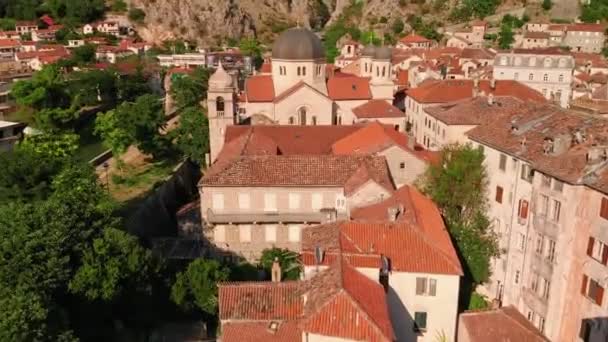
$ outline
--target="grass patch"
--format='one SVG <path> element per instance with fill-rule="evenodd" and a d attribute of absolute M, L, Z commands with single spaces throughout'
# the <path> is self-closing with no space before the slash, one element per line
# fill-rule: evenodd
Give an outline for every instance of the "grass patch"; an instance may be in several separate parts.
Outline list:
<path fill-rule="evenodd" d="M 138 166 L 124 165 L 121 171 L 110 174 L 110 193 L 115 199 L 121 202 L 129 201 L 141 195 L 154 189 L 171 174 L 173 170 L 179 161 L 160 161 L 156 162 L 146 163 Z"/>

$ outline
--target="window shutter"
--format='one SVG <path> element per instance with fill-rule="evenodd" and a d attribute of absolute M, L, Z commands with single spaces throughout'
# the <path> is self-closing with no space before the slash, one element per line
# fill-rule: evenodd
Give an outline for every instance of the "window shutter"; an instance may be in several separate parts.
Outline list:
<path fill-rule="evenodd" d="M 524 200 L 522 200 L 521 205 L 521 213 L 520 217 L 523 219 L 527 219 L 528 213 L 528 201 Z"/>
<path fill-rule="evenodd" d="M 602 305 L 604 293 L 604 288 L 598 285 L 597 285 L 595 293 L 595 302 L 600 306 Z"/>
<path fill-rule="evenodd" d="M 496 196 L 495 198 L 496 202 L 501 203 L 502 203 L 503 189 L 502 187 L 498 186 L 496 188 Z"/>
<path fill-rule="evenodd" d="M 426 278 L 416 278 L 416 295 L 423 295 L 426 291 Z"/>
<path fill-rule="evenodd" d="M 604 245 L 603 244 L 602 259 L 602 264 L 604 265 L 608 265 L 608 246 Z"/>
<path fill-rule="evenodd" d="M 608 219 L 608 198 L 602 198 L 601 206 L 600 215 L 602 218 Z"/>
<path fill-rule="evenodd" d="M 587 249 L 587 255 L 591 257 L 593 254 L 593 249 L 595 241 L 593 237 L 589 237 Z"/>
<path fill-rule="evenodd" d="M 583 275 L 582 285 L 581 289 L 581 293 L 584 295 L 586 295 L 587 286 L 588 278 L 586 275 Z"/>
<path fill-rule="evenodd" d="M 435 279 L 429 279 L 429 295 L 432 296 L 436 296 L 436 292 L 437 280 Z"/>

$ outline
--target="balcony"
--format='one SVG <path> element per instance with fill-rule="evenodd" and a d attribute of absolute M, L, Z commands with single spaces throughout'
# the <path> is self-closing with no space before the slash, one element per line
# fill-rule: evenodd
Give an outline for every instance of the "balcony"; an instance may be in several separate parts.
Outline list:
<path fill-rule="evenodd" d="M 556 240 L 558 236 L 559 232 L 559 225 L 545 216 L 541 215 L 534 215 L 533 224 L 536 231 L 553 239 Z"/>
<path fill-rule="evenodd" d="M 322 209 L 317 212 L 280 212 L 276 211 L 270 212 L 254 211 L 256 212 L 236 211 L 229 211 L 215 212 L 211 209 L 207 209 L 207 214 L 206 221 L 211 224 L 234 224 L 257 223 L 263 224 L 266 223 L 322 223 L 337 220 L 347 219 L 347 214 L 338 212 L 332 208 L 330 209 Z"/>
<path fill-rule="evenodd" d="M 526 305 L 535 312 L 540 314 L 544 317 L 546 317 L 548 308 L 546 300 L 541 298 L 534 290 L 526 286 L 526 287 L 522 288 L 522 297 Z"/>

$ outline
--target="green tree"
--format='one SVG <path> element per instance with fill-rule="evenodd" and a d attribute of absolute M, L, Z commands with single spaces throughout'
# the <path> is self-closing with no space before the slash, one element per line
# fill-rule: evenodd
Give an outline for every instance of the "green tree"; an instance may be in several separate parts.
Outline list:
<path fill-rule="evenodd" d="M 547 11 L 551 9 L 553 4 L 551 0 L 543 0 L 542 4 L 542 8 Z"/>
<path fill-rule="evenodd" d="M 593 23 L 599 20 L 605 20 L 608 16 L 608 1 L 604 0 L 591 0 L 586 4 L 582 6 L 582 10 L 580 18 L 583 21 L 589 23 Z"/>
<path fill-rule="evenodd" d="M 503 24 L 499 33 L 498 39 L 499 47 L 502 49 L 510 49 L 514 41 L 514 34 L 510 25 L 506 24 Z"/>
<path fill-rule="evenodd" d="M 142 9 L 138 8 L 133 8 L 129 10 L 128 15 L 129 20 L 130 20 L 136 23 L 140 23 L 140 24 L 144 22 L 146 14 L 145 13 Z"/>
<path fill-rule="evenodd" d="M 422 190 L 434 200 L 441 210 L 449 230 L 463 259 L 463 265 L 473 283 L 478 284 L 486 282 L 490 275 L 490 260 L 499 254 L 497 239 L 486 216 L 487 204 L 486 200 L 487 176 L 483 165 L 484 157 L 483 152 L 468 145 L 449 145 L 442 150 L 441 163 L 429 167 L 423 181 Z"/>
<path fill-rule="evenodd" d="M 171 297 L 174 302 L 183 309 L 187 311 L 198 309 L 204 313 L 210 315 L 215 315 L 217 311 L 218 299 L 218 293 L 217 282 L 226 281 L 229 277 L 229 273 L 228 269 L 223 267 L 215 260 L 211 260 L 197 259 L 190 263 L 185 271 L 177 274 L 176 280 L 171 289 Z"/>
<path fill-rule="evenodd" d="M 148 81 L 143 72 L 143 67 L 139 64 L 136 69 L 135 73 L 123 76 L 118 79 L 116 87 L 117 87 L 117 98 L 121 101 L 126 101 L 130 102 L 134 101 L 139 97 L 151 93 L 151 89 L 148 83 Z"/>
<path fill-rule="evenodd" d="M 242 38 L 239 44 L 239 48 L 244 54 L 252 57 L 253 62 L 256 69 L 262 65 L 263 61 L 262 54 L 263 50 L 259 42 L 254 38 Z"/>
<path fill-rule="evenodd" d="M 489 304 L 486 297 L 476 292 L 473 292 L 471 296 L 470 301 L 468 306 L 468 310 L 481 310 L 489 308 Z"/>
<path fill-rule="evenodd" d="M 71 57 L 74 62 L 79 65 L 83 65 L 95 61 L 95 57 L 96 47 L 90 44 L 85 44 L 85 45 L 74 48 L 72 51 Z"/>
<path fill-rule="evenodd" d="M 0 18 L 0 29 L 6 31 L 15 30 L 16 20 L 12 18 Z"/>
<path fill-rule="evenodd" d="M 207 69 L 197 68 L 190 75 L 178 74 L 174 74 L 171 81 L 171 95 L 175 102 L 177 108 L 183 108 L 199 106 L 200 101 L 206 98 L 208 85 L 209 73 Z"/>
<path fill-rule="evenodd" d="M 94 21 L 102 17 L 105 11 L 105 0 L 49 0 L 46 4 L 53 17 L 61 19 L 62 22 L 70 24 L 82 24 Z"/>
<path fill-rule="evenodd" d="M 137 98 L 135 102 L 124 102 L 115 109 L 103 114 L 99 115 L 96 120 L 95 129 L 96 134 L 100 135 L 117 156 L 125 152 L 130 145 L 135 145 L 144 153 L 158 156 L 166 152 L 167 144 L 167 139 L 161 132 L 166 123 L 166 117 L 162 109 L 162 104 L 158 97 L 151 95 L 144 95 Z"/>
<path fill-rule="evenodd" d="M 115 0 L 112 2 L 111 9 L 114 12 L 123 12 L 127 11 L 128 6 L 125 2 L 124 0 Z"/>
<path fill-rule="evenodd" d="M 74 156 L 75 153 L 78 148 L 79 138 L 78 134 L 69 133 L 43 132 L 42 133 L 29 136 L 20 144 L 19 149 L 22 150 L 29 150 L 40 158 L 66 160 Z"/>
<path fill-rule="evenodd" d="M 260 260 L 260 266 L 269 274 L 270 274 L 273 262 L 277 258 L 282 271 L 282 280 L 300 280 L 301 266 L 298 260 L 298 254 L 287 249 L 272 248 L 270 249 L 265 249 L 262 253 Z"/>
<path fill-rule="evenodd" d="M 393 22 L 392 27 L 391 27 L 394 34 L 400 34 L 404 29 L 404 22 L 400 18 L 396 18 Z"/>
<path fill-rule="evenodd" d="M 70 106 L 70 97 L 66 90 L 66 83 L 58 67 L 54 65 L 47 65 L 41 70 L 33 75 L 31 79 L 16 82 L 11 90 L 11 94 L 18 104 L 24 106 L 28 106 L 38 110 L 44 108 L 65 108 Z"/>
<path fill-rule="evenodd" d="M 199 165 L 203 165 L 205 161 L 205 154 L 209 152 L 209 127 L 208 118 L 199 107 L 189 107 L 180 112 L 179 122 L 179 126 L 170 133 L 174 140 L 176 148 L 186 157 Z"/>
<path fill-rule="evenodd" d="M 149 293 L 151 289 L 149 278 L 157 272 L 154 259 L 150 251 L 142 247 L 136 238 L 118 229 L 110 228 L 104 230 L 102 236 L 93 240 L 91 248 L 85 250 L 82 260 L 82 264 L 75 273 L 69 284 L 70 291 L 83 295 L 90 300 L 97 300 L 112 301 L 132 290 L 139 292 Z"/>

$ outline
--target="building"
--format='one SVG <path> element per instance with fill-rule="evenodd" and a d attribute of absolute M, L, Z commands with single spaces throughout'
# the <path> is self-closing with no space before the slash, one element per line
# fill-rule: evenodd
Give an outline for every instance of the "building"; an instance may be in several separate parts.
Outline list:
<path fill-rule="evenodd" d="M 516 309 L 512 306 L 502 307 L 502 308 L 484 311 L 476 311 L 466 312 L 460 315 L 458 326 L 458 342 L 465 342 L 507 341 L 548 342 L 550 341 Z"/>
<path fill-rule="evenodd" d="M 14 122 L 2 121 L 0 119 L 0 152 L 4 152 L 12 150 L 14 145 L 21 137 L 23 130 L 26 126 L 26 124 Z"/>
<path fill-rule="evenodd" d="M 15 27 L 16 32 L 20 35 L 26 34 L 36 30 L 38 30 L 38 26 L 36 22 L 34 21 L 17 21 Z"/>
<path fill-rule="evenodd" d="M 497 80 L 516 80 L 542 93 L 545 98 L 549 100 L 554 101 L 564 108 L 568 107 L 571 97 L 572 72 L 575 65 L 573 57 L 559 49 L 546 49 L 542 50 L 538 49 L 530 50 L 520 49 L 516 49 L 508 52 L 502 52 L 497 54 L 494 62 L 493 77 Z"/>
<path fill-rule="evenodd" d="M 406 50 L 411 49 L 430 49 L 434 45 L 433 41 L 417 34 L 413 32 L 406 36 L 402 38 L 397 42 L 396 47 L 398 49 L 402 49 Z"/>
<path fill-rule="evenodd" d="M 396 86 L 392 79 L 391 64 L 391 49 L 387 47 L 377 47 L 369 46 L 362 50 L 360 61 L 360 76 L 344 75 L 327 76 L 324 49 L 318 37 L 308 29 L 294 28 L 283 32 L 273 45 L 271 67 L 270 73 L 260 73 L 246 79 L 243 92 L 236 96 L 235 77 L 225 71 L 222 62 L 209 81 L 208 101 L 211 144 L 211 161 L 215 160 L 222 146 L 227 125 L 260 122 L 282 125 L 351 125 L 367 119 L 371 116 L 384 123 L 385 115 L 387 124 L 399 125 L 402 129 L 403 123 L 394 123 L 400 121 L 394 107 L 386 106 L 380 108 L 375 102 L 366 107 L 360 106 L 372 100 L 382 100 L 391 105 Z M 359 117 L 354 111 L 354 107 L 358 107 Z"/>
<path fill-rule="evenodd" d="M 16 53 L 20 50 L 21 46 L 21 45 L 20 41 L 12 39 L 0 39 L 0 58 L 3 59 L 14 59 L 15 53 Z"/>
<path fill-rule="evenodd" d="M 385 290 L 375 279 L 370 279 L 358 271 L 343 259 L 334 261 L 329 267 L 307 280 L 280 282 L 281 272 L 277 262 L 273 268 L 273 282 L 242 282 L 219 284 L 218 288 L 219 316 L 221 324 L 221 342 L 251 342 L 255 341 L 280 342 L 370 341 L 391 342 L 395 340 L 393 329 L 389 316 Z"/>
<path fill-rule="evenodd" d="M 187 53 L 185 54 L 161 55 L 157 56 L 160 66 L 165 67 L 179 67 L 192 68 L 200 66 L 206 66 L 206 53 Z"/>
<path fill-rule="evenodd" d="M 466 28 L 450 33 L 452 37 L 448 39 L 447 46 L 450 46 L 462 48 L 470 47 L 475 48 L 479 48 L 483 47 L 484 39 L 488 26 L 488 23 L 484 21 L 475 21 L 471 23 L 470 27 Z"/>
<path fill-rule="evenodd" d="M 546 48 L 551 46 L 550 41 L 550 35 L 545 32 L 530 31 L 524 33 L 521 46 L 524 50 L 525 49 Z"/>
<path fill-rule="evenodd" d="M 63 25 L 54 25 L 44 29 L 40 29 L 32 31 L 31 34 L 32 41 L 38 42 L 39 41 L 55 41 L 56 39 L 56 34 L 62 27 L 63 29 Z"/>
<path fill-rule="evenodd" d="M 96 60 L 101 62 L 106 61 L 113 64 L 117 62 L 121 58 L 127 57 L 136 54 L 130 49 L 123 48 L 119 46 L 103 45 L 99 45 L 101 46 L 97 46 L 95 54 Z"/>
<path fill-rule="evenodd" d="M 562 44 L 569 47 L 573 52 L 601 53 L 604 47 L 606 26 L 601 24 L 589 24 L 577 23 L 577 24 L 566 25 L 565 35 Z"/>
<path fill-rule="evenodd" d="M 389 310 L 397 341 L 418 341 L 427 342 L 436 341 L 437 336 L 443 333 L 449 342 L 454 340 L 456 330 L 459 284 L 462 271 L 459 261 L 438 209 L 433 202 L 418 192 L 415 188 L 406 186 L 396 191 L 393 196 L 380 203 L 354 210 L 351 215 L 355 221 L 340 221 L 307 228 L 303 232 L 301 258 L 307 279 L 316 275 L 338 258 L 344 258 L 361 273 L 373 280 L 382 283 L 386 291 Z"/>
<path fill-rule="evenodd" d="M 442 140 L 451 141 L 452 137 L 448 136 L 447 127 L 431 117 L 425 112 L 427 107 L 444 104 L 480 96 L 492 96 L 496 98 L 504 96 L 511 96 L 523 101 L 544 102 L 543 95 L 520 82 L 507 80 L 452 80 L 436 81 L 426 81 L 418 87 L 408 90 L 405 102 L 406 108 L 406 118 L 408 123 L 409 131 L 414 135 L 416 143 L 421 145 L 425 148 L 434 151 L 440 148 Z M 457 142 L 460 138 L 454 138 Z"/>
<path fill-rule="evenodd" d="M 227 155 L 241 143 L 247 143 L 236 139 L 225 147 L 224 155 L 209 169 L 199 184 L 201 203 L 201 215 L 207 228 L 204 232 L 206 238 L 218 248 L 220 254 L 234 255 L 249 260 L 256 260 L 264 249 L 274 246 L 299 251 L 300 235 L 303 226 L 347 217 L 354 208 L 378 202 L 392 194 L 394 187 L 385 158 L 380 156 L 358 155 L 273 155 L 260 150 L 258 155 L 236 156 L 231 158 Z M 258 135 L 258 140 L 250 144 L 265 147 L 270 151 L 276 150 L 276 146 L 262 135 Z"/>
<path fill-rule="evenodd" d="M 608 203 L 607 142 L 608 122 L 599 117 L 569 112 L 554 106 L 530 104 L 528 109 L 479 126 L 467 133 L 470 141 L 484 151 L 487 173 L 489 177 L 488 190 L 489 216 L 500 239 L 500 247 L 507 251 L 493 262 L 492 280 L 486 287 L 487 294 L 505 305 L 513 305 L 551 340 L 576 341 L 604 341 L 608 336 L 608 327 L 605 318 L 608 314 L 608 304 L 603 290 L 608 286 L 608 254 L 606 229 L 608 225 Z"/>

